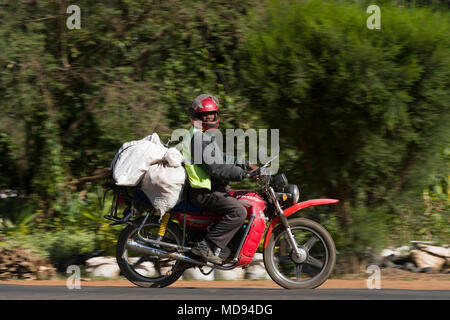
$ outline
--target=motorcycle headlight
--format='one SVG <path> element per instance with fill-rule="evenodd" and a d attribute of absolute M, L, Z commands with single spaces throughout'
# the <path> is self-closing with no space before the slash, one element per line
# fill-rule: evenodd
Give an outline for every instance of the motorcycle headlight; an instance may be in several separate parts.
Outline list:
<path fill-rule="evenodd" d="M 299 190 L 297 185 L 290 184 L 292 185 L 286 185 L 288 186 L 284 187 L 284 192 L 288 193 L 292 195 L 291 201 L 295 204 L 299 201 Z"/>

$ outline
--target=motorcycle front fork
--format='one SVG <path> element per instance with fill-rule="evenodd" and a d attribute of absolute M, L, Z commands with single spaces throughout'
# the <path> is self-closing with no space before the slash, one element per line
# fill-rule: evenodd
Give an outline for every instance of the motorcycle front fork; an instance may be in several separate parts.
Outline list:
<path fill-rule="evenodd" d="M 301 250 L 300 250 L 293 234 L 292 233 L 288 220 L 283 211 L 276 197 L 275 190 L 271 187 L 268 188 L 268 189 L 272 202 L 275 204 L 278 215 L 282 224 L 286 231 L 287 239 L 288 242 L 296 255 L 299 256 L 302 254 Z"/>

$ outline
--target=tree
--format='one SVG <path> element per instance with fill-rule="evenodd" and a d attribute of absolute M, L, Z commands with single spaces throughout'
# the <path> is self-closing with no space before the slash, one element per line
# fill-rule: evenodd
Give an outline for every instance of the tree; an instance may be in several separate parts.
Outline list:
<path fill-rule="evenodd" d="M 106 177 L 109 164 L 121 144 L 157 132 L 166 140 L 174 129 L 188 124 L 187 107 L 196 95 L 207 90 L 220 96 L 225 107 L 232 100 L 227 88 L 227 79 L 234 76 L 233 57 L 237 47 L 237 25 L 240 16 L 244 15 L 251 1 L 196 1 L 189 4 L 183 1 L 117 1 L 103 2 L 79 1 L 81 29 L 70 29 L 65 25 L 71 15 L 66 11 L 71 1 L 52 1 L 1 2 L 0 43 L 3 49 L 0 55 L 0 92 L 2 96 L 0 111 L 0 146 L 5 152 L 0 161 L 2 183 L 1 188 L 19 189 L 22 198 L 40 202 L 38 206 L 51 207 L 58 211 L 54 204 L 71 198 L 64 193 L 75 191 L 72 187 L 85 188 L 89 178 Z"/>
<path fill-rule="evenodd" d="M 270 1 L 266 9 L 255 13 L 247 30 L 249 39 L 245 43 L 246 60 L 241 64 L 245 81 L 243 92 L 270 128 L 279 128 L 285 164 L 293 166 L 290 175 L 302 184 L 306 197 L 319 196 L 334 197 L 341 200 L 338 215 L 341 226 L 354 229 L 365 220 L 355 216 L 373 220 L 375 212 L 384 214 L 384 223 L 389 213 L 400 214 L 423 207 L 421 196 L 423 188 L 429 184 L 430 174 L 443 160 L 438 154 L 449 141 L 449 77 L 450 67 L 448 35 L 449 31 L 448 13 L 434 13 L 428 9 L 404 10 L 389 6 L 382 7 L 381 30 L 370 30 L 366 28 L 367 15 L 363 6 L 323 1 L 298 2 L 297 1 Z"/>

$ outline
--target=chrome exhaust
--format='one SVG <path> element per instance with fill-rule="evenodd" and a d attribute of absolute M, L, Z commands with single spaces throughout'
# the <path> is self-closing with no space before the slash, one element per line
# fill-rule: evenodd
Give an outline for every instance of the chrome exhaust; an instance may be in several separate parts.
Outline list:
<path fill-rule="evenodd" d="M 136 241 L 132 239 L 128 239 L 126 247 L 129 249 L 148 255 L 155 256 L 162 258 L 167 258 L 171 259 L 178 260 L 196 265 L 200 267 L 205 266 L 221 270 L 230 270 L 234 269 L 238 261 L 233 261 L 233 265 L 216 265 L 210 262 L 203 262 L 189 257 L 183 254 L 176 252 L 169 252 L 165 250 L 158 248 L 151 247 L 145 244 Z"/>
<path fill-rule="evenodd" d="M 166 258 L 178 260 L 197 265 L 203 266 L 210 265 L 210 263 L 205 263 L 189 257 L 183 254 L 176 252 L 169 252 L 165 250 L 158 248 L 151 247 L 136 241 L 132 239 L 128 239 L 126 247 L 129 249 L 148 255 L 155 256 L 162 258 Z"/>

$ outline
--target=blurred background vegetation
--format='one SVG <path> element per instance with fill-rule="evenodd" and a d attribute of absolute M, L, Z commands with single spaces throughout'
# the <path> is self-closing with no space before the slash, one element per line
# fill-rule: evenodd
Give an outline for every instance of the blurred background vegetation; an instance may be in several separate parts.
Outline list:
<path fill-rule="evenodd" d="M 341 199 L 339 205 L 307 210 L 306 215 L 324 224 L 334 236 L 339 253 L 337 270 L 353 272 L 385 246 L 407 244 L 412 240 L 426 240 L 449 244 L 450 240 L 450 50 L 449 1 L 426 0 L 410 1 L 255 0 L 199 1 L 165 0 L 76 1 L 81 10 L 81 29 L 69 30 L 66 26 L 68 1 L 1 1 L 0 9 L 0 246 L 28 248 L 57 262 L 74 256 L 99 252 L 112 255 L 120 227 L 112 227 L 102 218 L 109 208 L 99 206 L 110 162 L 123 142 L 135 140 L 156 132 L 166 141 L 174 129 L 189 126 L 187 107 L 198 94 L 208 92 L 221 98 L 221 128 L 280 128 L 280 163 L 290 182 L 300 185 L 302 200 L 320 197 Z M 369 30 L 366 26 L 368 4 L 378 4 L 381 9 L 381 30 Z"/>

